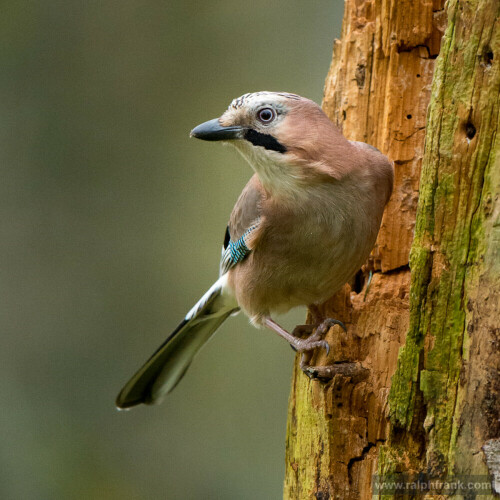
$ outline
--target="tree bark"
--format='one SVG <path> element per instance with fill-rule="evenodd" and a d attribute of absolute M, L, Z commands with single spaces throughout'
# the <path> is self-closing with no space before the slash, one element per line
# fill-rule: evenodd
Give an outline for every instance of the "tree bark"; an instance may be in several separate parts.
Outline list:
<path fill-rule="evenodd" d="M 289 404 L 284 498 L 351 499 L 372 498 L 372 475 L 401 472 L 443 475 L 469 474 L 478 475 L 495 474 L 494 460 L 499 448 L 500 338 L 498 324 L 500 309 L 500 145 L 496 133 L 499 124 L 500 60 L 499 0 L 449 0 L 445 11 L 443 0 L 346 0 L 341 41 L 335 41 L 332 65 L 326 81 L 323 108 L 348 139 L 364 141 L 379 148 L 395 162 L 395 190 L 385 214 L 376 247 L 364 269 L 357 279 L 320 308 L 321 314 L 343 320 L 348 325 L 348 335 L 335 326 L 327 335 L 334 348 L 328 358 L 320 354 L 310 362 L 321 366 L 335 365 L 335 370 L 319 369 L 324 381 L 310 380 L 302 373 L 296 361 Z M 440 55 L 436 58 L 446 23 L 447 27 Z M 369 269 L 374 273 L 369 288 L 366 277 Z M 411 290 L 409 252 L 415 232 L 411 254 Z"/>

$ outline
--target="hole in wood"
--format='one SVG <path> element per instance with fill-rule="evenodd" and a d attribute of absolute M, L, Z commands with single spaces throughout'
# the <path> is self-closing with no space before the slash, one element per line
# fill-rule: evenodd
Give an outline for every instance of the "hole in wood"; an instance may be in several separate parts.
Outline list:
<path fill-rule="evenodd" d="M 486 66 L 491 66 L 494 58 L 494 54 L 491 48 L 492 47 L 486 46 L 483 51 L 483 61 Z"/>
<path fill-rule="evenodd" d="M 470 121 L 465 124 L 465 131 L 466 135 L 469 140 L 473 139 L 476 134 L 476 128 Z"/>
<path fill-rule="evenodd" d="M 366 68 L 364 64 L 358 64 L 358 65 L 355 72 L 355 77 L 357 84 L 360 89 L 364 87 L 365 81 L 366 72 Z"/>
<path fill-rule="evenodd" d="M 412 115 L 410 114 L 408 114 L 407 117 L 407 119 L 412 119 Z"/>
<path fill-rule="evenodd" d="M 361 293 L 363 289 L 365 282 L 365 276 L 362 270 L 360 269 L 356 274 L 354 277 L 352 285 L 352 290 L 357 294 Z"/>

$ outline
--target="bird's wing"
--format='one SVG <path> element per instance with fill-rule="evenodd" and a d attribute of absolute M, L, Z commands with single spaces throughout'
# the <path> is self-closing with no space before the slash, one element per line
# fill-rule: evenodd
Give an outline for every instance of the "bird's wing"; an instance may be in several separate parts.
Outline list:
<path fill-rule="evenodd" d="M 225 235 L 220 264 L 220 274 L 223 275 L 230 269 L 243 260 L 251 251 L 254 248 L 261 218 L 261 204 L 265 193 L 256 175 L 254 175 L 245 187 L 235 205 L 231 214 Z"/>

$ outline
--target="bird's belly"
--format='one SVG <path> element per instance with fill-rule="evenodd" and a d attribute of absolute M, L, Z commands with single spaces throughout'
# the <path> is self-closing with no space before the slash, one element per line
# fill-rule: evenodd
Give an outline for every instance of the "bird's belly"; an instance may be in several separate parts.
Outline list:
<path fill-rule="evenodd" d="M 358 270 L 361 264 L 352 261 L 350 253 L 338 240 L 330 240 L 323 238 L 320 248 L 312 243 L 300 246 L 295 243 L 293 253 L 289 251 L 290 246 L 280 245 L 271 252 L 264 247 L 251 253 L 247 259 L 231 270 L 229 282 L 234 291 L 238 303 L 252 319 L 258 318 L 275 313 L 283 313 L 294 307 L 322 302 L 342 287 L 345 282 Z"/>

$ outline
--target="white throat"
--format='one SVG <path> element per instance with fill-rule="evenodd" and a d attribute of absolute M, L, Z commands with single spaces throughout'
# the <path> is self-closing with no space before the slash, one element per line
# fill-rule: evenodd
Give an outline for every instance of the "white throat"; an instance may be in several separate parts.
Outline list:
<path fill-rule="evenodd" d="M 296 199 L 303 196 L 305 191 L 306 185 L 303 175 L 299 166 L 289 162 L 285 155 L 276 151 L 268 150 L 260 146 L 255 146 L 244 140 L 234 142 L 233 144 L 236 148 L 248 162 L 253 169 L 257 174 L 264 188 L 275 196 L 282 198 Z"/>

